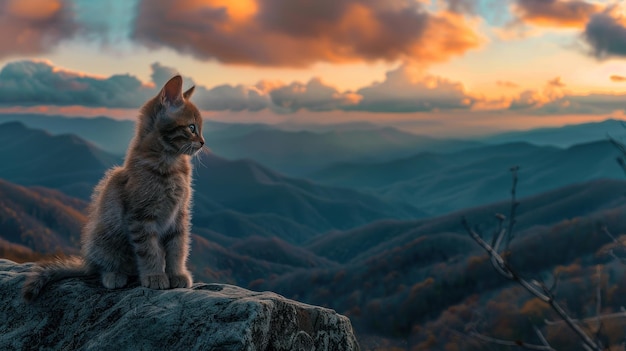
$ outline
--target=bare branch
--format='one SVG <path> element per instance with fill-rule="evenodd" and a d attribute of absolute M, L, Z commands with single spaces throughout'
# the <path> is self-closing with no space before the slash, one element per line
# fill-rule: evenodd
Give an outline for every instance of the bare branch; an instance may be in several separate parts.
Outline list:
<path fill-rule="evenodd" d="M 602 273 L 601 266 L 597 265 L 596 267 L 598 279 L 597 287 L 596 292 L 596 317 L 600 316 L 601 312 L 602 302 L 601 292 L 602 294 Z M 603 332 L 602 334 L 603 326 L 602 319 L 598 318 L 597 319 L 596 332 L 595 339 L 599 346 L 603 348 L 602 338 L 603 340 Z"/>
<path fill-rule="evenodd" d="M 609 250 L 609 255 L 610 255 L 615 259 L 619 261 L 623 264 L 626 264 L 626 258 L 623 258 L 616 255 L 613 250 Z"/>
<path fill-rule="evenodd" d="M 599 321 L 614 319 L 626 319 L 626 311 L 621 311 L 623 312 L 618 312 L 600 315 L 583 319 L 572 319 L 572 322 L 589 324 L 590 323 L 596 323 Z M 562 320 L 553 321 L 545 319 L 544 322 L 548 325 L 560 325 L 566 322 Z"/>
<path fill-rule="evenodd" d="M 487 342 L 500 345 L 521 347 L 527 349 L 534 350 L 557 351 L 550 346 L 545 344 L 543 345 L 534 344 L 526 343 L 520 340 L 512 341 L 504 340 L 490 337 L 479 333 L 474 331 L 470 332 L 470 336 L 474 337 L 485 342 Z"/>
<path fill-rule="evenodd" d="M 551 286 L 549 289 L 550 294 L 554 294 L 558 287 L 558 284 L 560 280 L 560 276 L 559 273 L 558 273 L 553 276 L 553 281 Z"/>
<path fill-rule="evenodd" d="M 509 279 L 517 282 L 533 295 L 550 305 L 550 306 L 559 316 L 581 339 L 584 345 L 595 351 L 599 351 L 603 349 L 586 334 L 557 302 L 552 294 L 546 294 L 549 289 L 542 284 L 538 283 L 534 284 L 529 282 L 516 273 L 494 249 L 488 244 L 474 231 L 470 227 L 464 217 L 463 223 L 470 236 L 492 257 L 492 263 L 496 262 L 493 266 L 500 274 Z M 538 286 L 544 291 L 539 291 L 536 286 Z"/>
<path fill-rule="evenodd" d="M 609 140 L 622 154 L 622 155 L 617 157 L 616 160 L 617 162 L 625 173 L 626 173 L 626 146 L 623 142 L 618 141 L 609 135 L 607 135 L 607 136 Z"/>
<path fill-rule="evenodd" d="M 538 328 L 534 325 L 533 324 L 533 328 L 538 337 L 544 346 L 548 347 L 551 349 L 552 349 L 547 340 Z"/>
<path fill-rule="evenodd" d="M 626 155 L 626 145 L 607 134 L 607 137 L 612 144 L 623 154 Z"/>
<path fill-rule="evenodd" d="M 608 250 L 608 254 L 615 259 L 619 261 L 623 264 L 626 264 L 626 258 L 624 257 L 619 257 L 619 256 L 615 254 L 614 250 L 615 246 L 621 248 L 621 250 L 626 251 L 626 245 L 621 241 L 616 238 L 608 229 L 606 225 L 603 225 L 601 229 L 602 229 L 602 232 L 606 234 L 612 240 L 615 245 L 614 248 L 610 249 Z"/>
<path fill-rule="evenodd" d="M 516 191 L 518 180 L 518 172 L 520 168 L 519 166 L 515 166 L 510 169 L 512 176 L 511 201 L 509 220 L 509 224 L 507 229 L 508 237 L 507 235 L 506 250 L 508 251 L 510 243 L 514 239 L 513 229 L 516 222 L 516 216 L 515 218 L 517 208 L 519 204 L 516 199 L 516 195 L 517 191 Z"/>
<path fill-rule="evenodd" d="M 613 236 L 606 225 L 603 225 L 602 228 L 601 228 L 604 233 L 611 238 L 614 243 L 621 244 L 621 242 L 619 242 L 615 236 Z"/>
<path fill-rule="evenodd" d="M 600 265 L 597 265 L 596 270 L 597 270 L 598 280 L 596 292 L 596 317 L 600 316 L 601 312 L 601 304 L 602 306 L 601 293 L 602 273 Z M 601 319 L 597 318 L 597 330 L 599 331 L 601 328 L 602 324 Z"/>
<path fill-rule="evenodd" d="M 491 246 L 495 248 L 494 249 L 498 250 L 499 244 L 497 244 L 497 241 L 500 240 L 505 233 L 504 226 L 504 222 L 506 218 L 503 214 L 497 213 L 495 216 L 498 221 L 498 228 L 494 234 L 492 238 L 492 242 Z"/>
<path fill-rule="evenodd" d="M 500 274 L 509 279 L 513 279 L 513 275 L 511 273 L 508 269 L 507 266 L 502 258 L 489 244 L 485 242 L 479 234 L 469 226 L 469 224 L 465 217 L 462 220 L 463 225 L 472 238 L 489 254 L 493 266 Z"/>
<path fill-rule="evenodd" d="M 490 257 L 493 266 L 497 272 L 506 278 L 515 281 L 536 297 L 548 304 L 568 326 L 571 330 L 575 332 L 581 340 L 585 350 L 602 351 L 601 343 L 593 340 L 587 334 L 567 313 L 554 298 L 553 289 L 536 280 L 528 281 L 519 275 L 500 255 L 497 250 L 505 234 L 501 230 L 492 241 L 494 246 L 488 245 L 477 232 L 471 228 L 466 218 L 462 218 L 462 224 L 468 233 L 487 253 Z M 513 177 L 513 185 L 511 193 L 513 198 L 511 202 L 511 215 L 509 219 L 509 225 L 506 231 L 507 237 L 507 250 L 512 237 L 511 232 L 515 223 L 515 212 L 518 205 L 515 199 L 518 167 L 513 167 L 511 170 Z M 522 346 L 523 342 L 519 341 L 506 341 L 483 336 L 477 336 L 483 340 L 509 346 Z M 545 350 L 546 345 L 540 345 L 541 350 Z"/>
<path fill-rule="evenodd" d="M 537 327 L 533 326 L 534 330 L 542 344 L 533 344 L 524 342 L 520 340 L 513 341 L 500 339 L 491 337 L 478 332 L 476 329 L 477 322 L 470 324 L 469 331 L 467 335 L 481 341 L 498 345 L 520 347 L 525 349 L 534 350 L 557 351 L 551 347 L 543 335 Z"/>

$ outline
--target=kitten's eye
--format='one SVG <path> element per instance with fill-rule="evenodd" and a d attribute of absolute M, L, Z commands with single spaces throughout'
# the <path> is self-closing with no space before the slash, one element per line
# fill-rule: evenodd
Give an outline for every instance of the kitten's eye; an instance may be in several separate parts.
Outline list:
<path fill-rule="evenodd" d="M 196 128 L 195 124 L 191 124 L 188 126 L 191 132 L 194 133 L 196 132 Z"/>

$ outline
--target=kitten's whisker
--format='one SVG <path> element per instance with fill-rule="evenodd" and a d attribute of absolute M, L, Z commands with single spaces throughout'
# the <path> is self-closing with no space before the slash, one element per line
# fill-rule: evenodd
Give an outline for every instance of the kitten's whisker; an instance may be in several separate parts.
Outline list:
<path fill-rule="evenodd" d="M 184 146 L 186 147 L 185 148 L 184 153 L 188 155 L 193 156 L 193 146 L 192 144 L 188 144 Z"/>
<path fill-rule="evenodd" d="M 199 152 L 195 154 L 194 158 L 198 160 L 198 163 L 204 167 L 204 168 L 208 168 L 202 161 L 201 152 Z"/>

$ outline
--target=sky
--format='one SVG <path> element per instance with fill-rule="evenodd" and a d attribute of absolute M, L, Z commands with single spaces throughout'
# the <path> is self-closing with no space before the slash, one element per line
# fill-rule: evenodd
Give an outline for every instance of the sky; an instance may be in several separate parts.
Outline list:
<path fill-rule="evenodd" d="M 61 114 L 76 116 L 104 115 L 124 119 L 135 119 L 139 107 L 149 98 L 157 94 L 164 83 L 175 74 L 182 74 L 186 86 L 197 86 L 192 100 L 203 112 L 204 118 L 224 121 L 270 123 L 337 123 L 363 121 L 398 126 L 420 134 L 455 136 L 488 134 L 499 131 L 561 125 L 614 118 L 625 119 L 626 101 L 626 5 L 619 1 L 577 0 L 157 0 L 0 0 L 0 112 Z"/>

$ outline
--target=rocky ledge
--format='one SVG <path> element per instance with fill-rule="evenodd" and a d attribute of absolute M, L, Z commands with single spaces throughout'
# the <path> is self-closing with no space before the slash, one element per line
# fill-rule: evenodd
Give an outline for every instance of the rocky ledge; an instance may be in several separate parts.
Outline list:
<path fill-rule="evenodd" d="M 0 258 L 0 350 L 38 350 L 43 349 L 66 350 L 275 350 L 359 350 L 358 345 L 348 318 L 328 309 L 293 301 L 271 292 L 255 292 L 226 284 L 194 284 L 192 289 L 177 289 L 158 291 L 141 287 L 136 283 L 128 288 L 113 291 L 105 290 L 96 279 L 69 279 L 52 284 L 34 303 L 25 303 L 21 297 L 21 288 L 32 263 L 18 264 Z"/>

